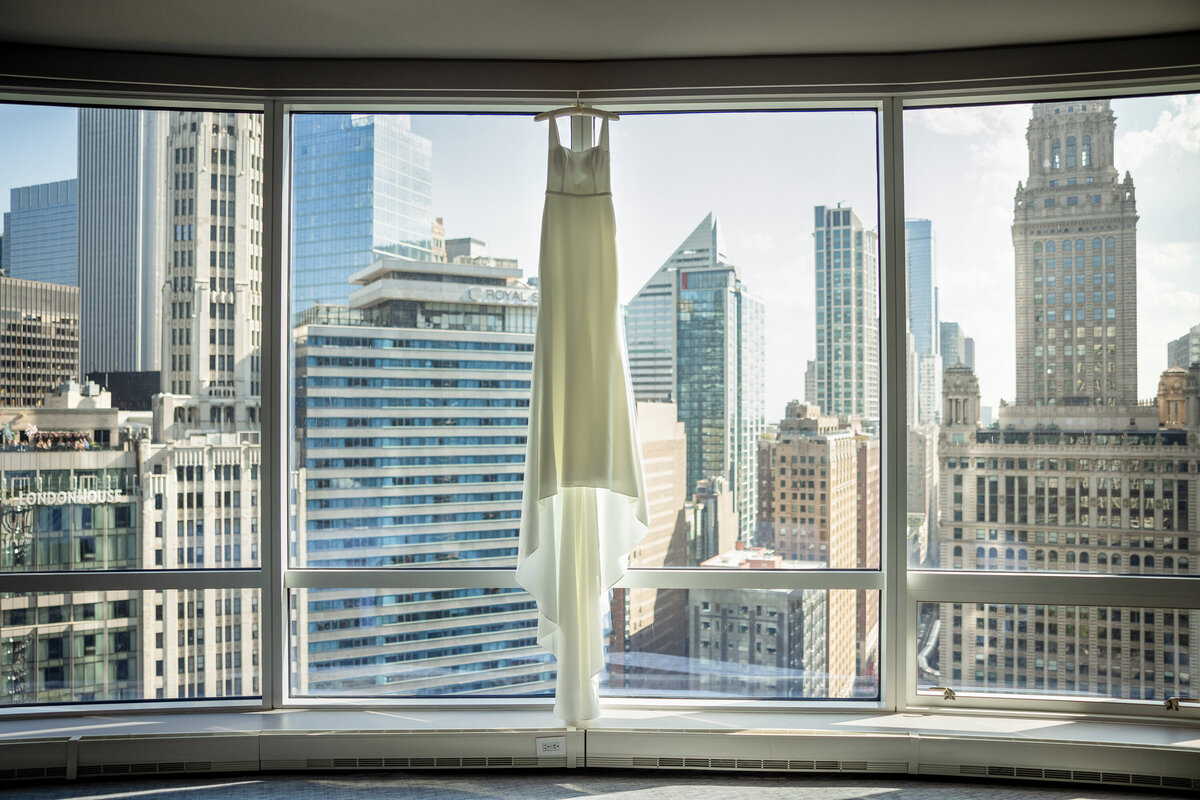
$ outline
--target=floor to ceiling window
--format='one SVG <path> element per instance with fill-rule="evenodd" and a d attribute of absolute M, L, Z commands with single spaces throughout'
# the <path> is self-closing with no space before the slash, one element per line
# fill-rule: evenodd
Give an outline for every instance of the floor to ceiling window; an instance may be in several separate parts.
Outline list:
<path fill-rule="evenodd" d="M 624 116 L 610 128 L 623 316 L 652 526 L 606 606 L 605 702 L 775 700 L 790 709 L 975 707 L 1161 714 L 1168 700 L 1191 695 L 1200 636 L 1196 599 L 1200 410 L 1200 246 L 1190 224 L 1200 207 L 1197 96 L 1081 98 L 954 108 L 873 96 L 851 106 L 746 112 L 692 106 Z M 451 114 L 300 107 L 290 112 L 9 105 L 0 106 L 0 182 L 7 184 L 0 283 L 1 514 L 0 703 L 8 714 L 73 702 L 184 701 L 264 707 L 403 702 L 549 705 L 556 665 L 536 643 L 533 600 L 514 583 L 533 343 L 546 130 L 524 114 Z M 902 179 L 889 187 L 892 170 L 887 153 L 903 155 Z"/>

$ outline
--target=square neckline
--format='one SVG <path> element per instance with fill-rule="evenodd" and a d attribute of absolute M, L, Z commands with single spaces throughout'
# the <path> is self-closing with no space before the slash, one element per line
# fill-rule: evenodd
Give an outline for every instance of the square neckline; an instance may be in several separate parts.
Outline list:
<path fill-rule="evenodd" d="M 596 144 L 578 152 L 567 146 L 562 144 L 559 135 L 557 121 L 554 117 L 549 120 L 550 135 L 553 141 L 553 146 L 570 155 L 587 155 L 597 150 L 608 152 L 608 121 L 607 117 L 602 121 L 601 132 Z"/>

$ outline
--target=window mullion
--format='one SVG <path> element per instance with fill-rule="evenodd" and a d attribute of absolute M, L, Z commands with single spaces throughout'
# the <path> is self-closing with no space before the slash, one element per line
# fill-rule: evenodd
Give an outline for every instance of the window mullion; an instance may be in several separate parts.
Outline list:
<path fill-rule="evenodd" d="M 907 567 L 906 521 L 907 515 L 906 476 L 907 472 L 906 343 L 905 241 L 904 220 L 903 101 L 895 96 L 884 100 L 880 118 L 878 169 L 880 183 L 882 239 L 881 280 L 883 285 L 881 338 L 882 486 L 882 561 L 887 579 L 882 606 L 881 647 L 884 654 L 880 672 L 882 695 L 886 707 L 899 710 L 905 689 L 911 681 L 908 668 L 915 662 L 915 644 L 909 628 L 916 625 L 907 611 L 911 601 L 905 595 L 904 573 Z"/>
<path fill-rule="evenodd" d="M 266 102 L 264 122 L 263 157 L 265 191 L 263 195 L 263 265 L 262 408 L 268 411 L 262 418 L 261 495 L 264 501 L 260 504 L 261 556 L 264 576 L 262 670 L 264 706 L 277 708 L 283 705 L 289 670 L 287 632 L 287 595 L 284 589 L 284 572 L 287 566 L 289 472 L 287 466 L 286 431 L 290 424 L 286 364 L 288 335 L 287 326 L 287 283 L 283 257 L 286 251 L 284 210 L 287 206 L 286 156 L 288 140 L 285 108 L 282 102 L 275 100 Z"/>

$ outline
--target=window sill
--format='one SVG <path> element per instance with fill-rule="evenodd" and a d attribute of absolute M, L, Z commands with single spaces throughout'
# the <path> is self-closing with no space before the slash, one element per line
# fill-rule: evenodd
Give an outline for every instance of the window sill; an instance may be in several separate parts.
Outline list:
<path fill-rule="evenodd" d="M 861 774 L 865 773 L 1017 778 L 1200 789 L 1200 731 L 1191 723 L 1112 722 L 1069 716 L 1025 716 L 955 713 L 821 712 L 802 715 L 765 711 L 612 708 L 585 729 L 565 728 L 548 709 L 407 709 L 231 711 L 164 714 L 97 713 L 65 717 L 0 721 L 0 781 L 173 773 L 349 769 L 503 767 L 608 767 L 734 769 Z M 538 758 L 536 738 L 564 737 L 564 753 Z"/>

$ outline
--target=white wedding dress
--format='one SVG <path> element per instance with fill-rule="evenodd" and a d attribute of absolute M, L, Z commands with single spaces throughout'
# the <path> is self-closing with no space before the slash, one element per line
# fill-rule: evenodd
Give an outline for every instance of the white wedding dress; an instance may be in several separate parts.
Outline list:
<path fill-rule="evenodd" d="M 536 599 L 539 613 L 538 642 L 557 658 L 555 714 L 570 724 L 599 716 L 597 676 L 603 669 L 602 617 L 608 603 L 608 591 L 625 572 L 629 552 L 646 535 L 648 517 L 634 409 L 626 365 L 618 296 L 614 217 L 609 178 L 608 120 L 604 120 L 598 146 L 577 152 L 560 145 L 555 121 L 551 119 L 548 175 L 539 264 L 539 301 L 516 581 Z"/>

